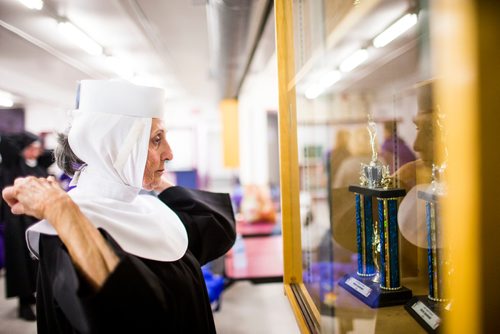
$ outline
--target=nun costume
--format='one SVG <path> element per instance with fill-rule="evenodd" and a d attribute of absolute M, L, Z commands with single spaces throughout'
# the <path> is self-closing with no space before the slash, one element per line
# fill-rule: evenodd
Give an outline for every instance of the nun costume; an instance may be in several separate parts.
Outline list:
<path fill-rule="evenodd" d="M 148 154 L 148 146 L 153 118 L 163 118 L 163 90 L 116 81 L 85 80 L 81 82 L 78 107 L 74 114 L 68 137 L 70 148 L 86 164 L 73 179 L 76 186 L 68 194 L 84 215 L 99 231 L 118 258 L 118 263 L 99 289 L 94 289 L 76 267 L 67 247 L 46 219 L 28 229 L 26 236 L 29 249 L 39 260 L 37 291 L 37 311 L 38 333 L 216 333 L 215 327 L 201 266 L 227 252 L 235 241 L 234 218 L 229 195 L 187 189 L 176 186 L 169 187 L 156 196 L 140 193 Z"/>

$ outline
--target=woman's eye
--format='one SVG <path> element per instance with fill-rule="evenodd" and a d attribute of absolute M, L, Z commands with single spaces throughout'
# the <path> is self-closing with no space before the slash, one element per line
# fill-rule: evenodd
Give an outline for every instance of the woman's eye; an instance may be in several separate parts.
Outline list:
<path fill-rule="evenodd" d="M 155 145 L 159 145 L 161 142 L 161 136 L 159 135 L 154 138 L 154 143 Z"/>

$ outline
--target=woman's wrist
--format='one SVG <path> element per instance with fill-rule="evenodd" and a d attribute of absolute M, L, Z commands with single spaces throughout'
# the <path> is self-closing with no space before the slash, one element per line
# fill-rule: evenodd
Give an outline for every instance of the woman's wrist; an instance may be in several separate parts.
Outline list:
<path fill-rule="evenodd" d="M 71 215 L 75 212 L 79 210 L 77 206 L 69 196 L 65 192 L 56 198 L 50 200 L 50 202 L 46 204 L 43 217 L 48 220 L 51 225 L 58 231 L 63 220 L 61 219 L 63 215 Z"/>

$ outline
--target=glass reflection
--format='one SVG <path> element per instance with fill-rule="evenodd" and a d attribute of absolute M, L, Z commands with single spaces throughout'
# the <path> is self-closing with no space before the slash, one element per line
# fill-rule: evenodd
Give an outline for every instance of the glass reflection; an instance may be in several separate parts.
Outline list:
<path fill-rule="evenodd" d="M 356 226 L 355 195 L 347 189 L 351 185 L 360 185 L 360 168 L 363 163 L 369 165 L 375 155 L 382 165 L 387 165 L 392 187 L 404 189 L 406 195 L 398 201 L 399 257 L 402 284 L 412 289 L 414 295 L 428 296 L 433 294 L 429 281 L 434 281 L 429 273 L 433 263 L 442 266 L 446 263 L 440 238 L 439 210 L 434 211 L 434 237 L 429 238 L 429 206 L 419 193 L 427 190 L 444 195 L 441 179 L 447 165 L 436 156 L 444 156 L 441 138 L 444 131 L 443 122 L 439 123 L 439 109 L 434 102 L 428 29 L 428 1 L 387 0 L 383 1 L 296 1 L 293 5 L 295 27 L 296 71 L 294 83 L 297 95 L 297 109 L 301 202 L 302 242 L 304 282 L 321 316 L 322 331 L 343 333 L 354 330 L 363 333 L 391 331 L 398 325 L 404 326 L 406 332 L 421 332 L 425 329 L 405 309 L 403 304 L 388 308 L 370 308 L 337 284 L 344 276 L 357 270 Z M 374 198 L 373 211 L 374 223 L 380 222 Z M 367 130 L 368 120 L 372 121 L 372 141 Z M 439 256 L 434 261 L 429 254 L 429 247 Z M 380 229 L 376 227 L 377 233 L 373 239 L 379 240 Z M 375 252 L 380 254 L 380 246 L 374 245 Z M 444 273 L 450 268 L 441 268 Z M 441 316 L 436 308 L 436 317 Z"/>

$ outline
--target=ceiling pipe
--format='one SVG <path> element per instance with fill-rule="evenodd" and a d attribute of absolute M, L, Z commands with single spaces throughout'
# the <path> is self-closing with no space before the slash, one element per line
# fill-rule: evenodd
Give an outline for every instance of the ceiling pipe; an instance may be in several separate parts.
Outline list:
<path fill-rule="evenodd" d="M 210 68 L 211 76 L 217 81 L 220 98 L 237 98 L 240 88 L 249 68 L 273 5 L 273 1 L 267 0 L 207 0 L 207 12 L 208 32 L 210 51 Z"/>

